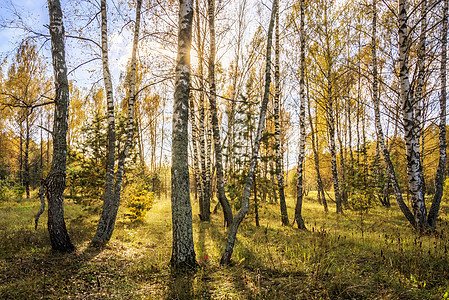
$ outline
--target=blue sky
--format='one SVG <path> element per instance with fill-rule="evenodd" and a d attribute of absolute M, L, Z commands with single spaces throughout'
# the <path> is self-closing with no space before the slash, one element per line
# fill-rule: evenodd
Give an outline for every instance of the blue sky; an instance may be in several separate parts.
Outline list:
<path fill-rule="evenodd" d="M 10 0 L 0 0 L 0 21 L 1 25 L 0 34 L 0 55 L 3 59 L 6 54 L 10 55 L 17 46 L 18 42 L 24 38 L 24 31 L 19 29 L 5 28 L 5 26 L 10 27 L 12 22 L 17 22 L 18 18 L 14 15 L 17 14 L 21 15 L 26 26 L 28 26 L 34 30 L 40 32 L 46 32 L 47 30 L 44 26 L 44 24 L 48 23 L 48 14 L 45 0 L 22 0 L 18 1 Z"/>
<path fill-rule="evenodd" d="M 20 42 L 25 38 L 34 35 L 18 28 L 11 28 L 20 21 L 17 15 L 21 16 L 23 25 L 38 33 L 48 34 L 48 29 L 44 26 L 49 23 L 48 16 L 47 0 L 0 0 L 0 60 L 3 61 L 7 55 L 9 63 L 10 62 Z M 110 58 L 113 80 L 117 82 L 120 73 L 127 61 L 130 50 L 129 35 L 125 31 L 121 36 L 111 32 L 109 33 L 110 51 Z M 96 61 L 76 70 L 76 72 L 70 73 L 69 79 L 73 80 L 82 86 L 90 86 L 93 82 L 97 82 L 101 75 L 101 71 L 92 78 L 91 74 L 86 71 L 86 69 L 92 69 L 101 70 L 101 65 L 99 61 Z M 75 48 L 78 46 L 73 39 L 66 40 L 67 62 L 69 71 L 77 66 L 84 61 L 90 59 L 91 57 L 80 56 L 80 51 Z M 41 55 L 50 63 L 49 41 L 40 49 Z M 64 11 L 71 2 L 63 0 L 61 4 Z M 45 40 L 40 38 L 37 42 L 39 48 Z M 98 31 L 98 40 L 100 33 Z"/>

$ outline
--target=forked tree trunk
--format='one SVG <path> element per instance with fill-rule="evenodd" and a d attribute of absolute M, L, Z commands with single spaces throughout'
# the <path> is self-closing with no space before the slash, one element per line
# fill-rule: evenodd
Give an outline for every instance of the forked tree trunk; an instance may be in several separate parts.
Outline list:
<path fill-rule="evenodd" d="M 416 229 L 420 233 L 426 230 L 427 224 L 427 215 L 426 208 L 422 191 L 421 178 L 420 174 L 419 145 L 416 135 L 415 126 L 417 126 L 417 121 L 414 117 L 414 107 L 410 92 L 409 75 L 408 58 L 409 44 L 408 40 L 407 13 L 407 0 L 399 0 L 399 11 L 398 15 L 399 21 L 399 62 L 400 96 L 402 107 L 405 141 L 406 146 L 407 166 L 408 190 L 410 194 Z"/>
<path fill-rule="evenodd" d="M 175 74 L 175 85 L 172 127 L 172 145 L 171 194 L 173 237 L 171 266 L 177 270 L 186 268 L 193 269 L 197 266 L 193 240 L 192 217 L 192 212 L 190 200 L 189 189 L 188 148 L 188 115 L 190 84 L 190 55 L 192 36 L 193 0 L 180 0 L 179 9 L 178 34 L 178 45 Z"/>
<path fill-rule="evenodd" d="M 401 210 L 409 222 L 415 227 L 415 223 L 413 215 L 403 200 L 402 191 L 397 180 L 396 174 L 390 157 L 390 153 L 386 146 L 380 118 L 379 102 L 378 93 L 378 83 L 377 62 L 376 39 L 377 13 L 377 4 L 376 0 L 373 0 L 373 7 L 372 45 L 373 69 L 373 92 L 372 96 L 375 115 L 375 122 L 377 137 L 381 150 L 383 154 L 384 160 L 387 167 L 387 172 L 390 178 L 391 183 L 394 189 L 396 200 Z"/>
<path fill-rule="evenodd" d="M 281 220 L 283 225 L 286 226 L 289 224 L 287 209 L 285 198 L 284 183 L 284 179 L 282 163 L 282 152 L 280 138 L 280 52 L 279 29 L 279 10 L 277 10 L 275 20 L 275 65 L 274 82 L 275 86 L 274 105 L 275 138 L 275 156 L 276 166 L 275 171 L 277 179 L 279 195 L 279 199 L 281 214 Z M 276 190 L 274 187 L 274 195 L 276 195 Z"/>
<path fill-rule="evenodd" d="M 299 84 L 300 104 L 300 111 L 299 115 L 300 131 L 299 152 L 297 172 L 297 200 L 295 210 L 295 220 L 299 229 L 306 229 L 304 221 L 302 217 L 302 207 L 304 191 L 304 181 L 303 177 L 304 173 L 305 147 L 306 136 L 305 133 L 305 101 L 306 103 L 305 94 L 305 37 L 304 26 L 304 0 L 300 0 L 300 80 Z"/>
<path fill-rule="evenodd" d="M 55 107 L 53 132 L 53 158 L 50 171 L 45 181 L 46 189 L 46 194 L 48 201 L 48 228 L 52 249 L 62 251 L 72 251 L 74 248 L 67 231 L 64 219 L 63 202 L 63 195 L 66 185 L 67 140 L 69 101 L 69 88 L 67 76 L 67 69 L 65 59 L 64 30 L 62 12 L 59 0 L 48 0 L 48 5 L 50 20 L 51 49 L 55 82 Z"/>
<path fill-rule="evenodd" d="M 120 204 L 121 190 L 123 179 L 125 163 L 125 160 L 131 148 L 134 135 L 134 104 L 136 100 L 136 81 L 137 51 L 140 27 L 140 15 L 142 3 L 142 0 L 137 0 L 136 5 L 136 18 L 134 31 L 133 44 L 131 58 L 131 69 L 128 96 L 128 116 L 126 132 L 126 139 L 124 149 L 120 152 L 119 157 L 116 174 L 114 190 L 114 210 L 111 219 L 113 219 L 113 224 L 115 224 L 118 208 Z M 112 234 L 112 230 L 111 232 L 109 239 Z"/>
<path fill-rule="evenodd" d="M 115 225 L 115 218 L 112 217 L 115 209 L 114 196 L 114 178 L 115 156 L 115 144 L 116 140 L 115 123 L 114 109 L 113 90 L 111 76 L 109 68 L 107 30 L 107 15 L 106 0 L 101 0 L 101 45 L 103 72 L 103 76 L 106 93 L 107 103 L 107 120 L 108 124 L 107 139 L 108 141 L 106 159 L 106 172 L 102 211 L 95 235 L 92 241 L 96 244 L 100 244 L 109 241 Z"/>
<path fill-rule="evenodd" d="M 231 259 L 238 229 L 240 224 L 248 212 L 249 206 L 249 200 L 254 174 L 256 168 L 261 141 L 264 130 L 267 107 L 269 96 L 271 80 L 271 56 L 272 38 L 275 16 L 277 8 L 277 0 L 273 1 L 270 21 L 268 29 L 267 47 L 266 52 L 265 82 L 263 98 L 260 111 L 259 120 L 256 137 L 251 154 L 252 154 L 249 168 L 247 173 L 243 192 L 241 209 L 237 212 L 229 229 L 226 246 L 220 262 L 223 266 L 229 264 Z"/>
<path fill-rule="evenodd" d="M 447 100 L 446 81 L 447 59 L 447 43 L 448 21 L 448 0 L 444 0 L 442 23 L 442 28 L 443 26 L 441 41 L 442 39 L 441 66 L 441 84 L 440 107 L 439 141 L 439 160 L 437 172 L 435 178 L 435 193 L 429 213 L 428 218 L 428 224 L 434 230 L 436 226 L 436 221 L 443 193 L 444 177 L 446 162 L 446 106 Z"/>
<path fill-rule="evenodd" d="M 121 188 L 123 179 L 125 160 L 131 147 L 134 134 L 134 111 L 136 76 L 136 56 L 140 26 L 140 13 L 142 1 L 137 0 L 136 13 L 136 20 L 135 24 L 133 45 L 131 59 L 131 74 L 129 85 L 128 114 L 128 118 L 126 130 L 126 139 L 124 149 L 120 152 L 115 181 L 114 185 L 115 146 L 115 131 L 114 108 L 112 86 L 108 62 L 106 5 L 105 1 L 102 1 L 102 42 L 103 64 L 103 69 L 107 93 L 108 111 L 108 146 L 106 170 L 106 179 L 103 208 L 95 236 L 92 242 L 100 244 L 108 242 L 112 235 L 115 225 L 118 209 L 120 204 Z M 111 184 L 113 189 L 111 194 Z"/>
<path fill-rule="evenodd" d="M 210 36 L 209 68 L 209 102 L 210 106 L 215 155 L 215 161 L 217 180 L 217 189 L 218 199 L 223 209 L 224 216 L 227 227 L 231 224 L 233 217 L 232 210 L 225 193 L 222 157 L 222 152 L 220 138 L 220 134 L 218 118 L 216 98 L 215 68 L 215 27 L 214 23 L 215 17 L 215 0 L 208 0 L 208 12 Z"/>

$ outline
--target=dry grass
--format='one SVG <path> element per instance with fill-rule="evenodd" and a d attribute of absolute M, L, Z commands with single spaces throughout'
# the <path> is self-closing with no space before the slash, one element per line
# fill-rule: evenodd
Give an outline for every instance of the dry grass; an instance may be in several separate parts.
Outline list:
<path fill-rule="evenodd" d="M 261 227 L 254 226 L 254 215 L 249 214 L 241 225 L 233 257 L 233 266 L 221 267 L 218 263 L 226 235 L 221 214 L 212 216 L 211 222 L 201 223 L 195 212 L 199 211 L 194 203 L 194 236 L 198 261 L 201 267 L 195 273 L 173 276 L 168 265 L 171 253 L 171 216 L 169 199 L 158 199 L 142 223 L 131 223 L 124 218 L 121 210 L 113 238 L 107 246 L 101 249 L 90 247 L 89 240 L 93 235 L 98 217 L 87 216 L 81 206 L 66 202 L 66 217 L 69 230 L 78 251 L 70 254 L 60 254 L 51 251 L 45 226 L 46 222 L 44 215 L 36 232 L 33 227 L 33 215 L 38 209 L 38 200 L 0 203 L 0 299 L 102 299 L 106 298 L 129 299 L 338 299 L 436 299 L 449 298 L 449 242 L 448 203 L 443 204 L 437 235 L 416 236 L 396 207 L 389 209 L 378 207 L 364 215 L 348 210 L 343 216 L 337 216 L 331 203 L 330 212 L 326 214 L 310 192 L 306 199 L 303 210 L 308 232 L 281 226 L 279 207 L 275 204 L 265 204 L 261 209 Z M 289 217 L 293 220 L 294 204 L 292 199 L 288 199 Z"/>

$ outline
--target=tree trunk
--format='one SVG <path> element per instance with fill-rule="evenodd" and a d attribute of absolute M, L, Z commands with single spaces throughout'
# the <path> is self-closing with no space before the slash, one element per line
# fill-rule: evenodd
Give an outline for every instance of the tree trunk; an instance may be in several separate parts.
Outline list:
<path fill-rule="evenodd" d="M 107 138 L 108 141 L 106 159 L 106 172 L 105 185 L 103 199 L 103 206 L 102 211 L 93 241 L 96 244 L 106 243 L 112 235 L 115 224 L 115 215 L 114 211 L 118 208 L 118 204 L 114 203 L 114 178 L 115 156 L 115 144 L 116 140 L 115 123 L 114 109 L 113 90 L 111 76 L 109 68 L 107 32 L 107 15 L 106 0 L 101 0 L 101 31 L 103 76 L 106 93 L 107 103 L 108 137 Z"/>
<path fill-rule="evenodd" d="M 304 221 L 302 217 L 302 207 L 304 191 L 304 181 L 303 177 L 304 173 L 305 149 L 306 134 L 305 133 L 305 101 L 306 103 L 305 94 L 305 43 L 304 20 L 304 0 L 300 0 L 300 80 L 299 84 L 300 106 L 299 118 L 300 128 L 299 155 L 298 159 L 297 176 L 297 200 L 295 210 L 295 220 L 299 229 L 306 229 Z"/>
<path fill-rule="evenodd" d="M 327 73 L 328 86 L 327 91 L 328 95 L 326 96 L 328 97 L 327 101 L 328 101 L 326 109 L 327 111 L 327 118 L 329 137 L 329 142 L 331 158 L 331 163 L 333 182 L 335 196 L 336 206 L 336 213 L 343 213 L 338 174 L 336 156 L 335 131 L 335 121 L 333 107 L 332 84 L 331 79 L 330 68 Z"/>
<path fill-rule="evenodd" d="M 189 107 L 190 111 L 189 115 L 191 123 L 192 133 L 192 137 L 193 159 L 193 168 L 195 179 L 196 187 L 196 191 L 198 195 L 198 199 L 203 199 L 203 191 L 201 177 L 201 172 L 198 150 L 198 129 L 195 118 L 195 107 L 192 93 L 190 93 L 189 100 Z"/>
<path fill-rule="evenodd" d="M 199 105 L 198 109 L 199 113 L 199 134 L 201 174 L 202 186 L 203 190 L 202 197 L 199 201 L 200 217 L 200 221 L 208 221 L 210 218 L 210 210 L 207 209 L 207 199 L 210 199 L 210 193 L 208 177 L 208 167 L 207 158 L 208 154 L 206 148 L 207 143 L 206 134 L 207 129 L 205 113 L 205 106 L 204 95 L 205 91 L 203 70 L 204 60 L 204 55 L 203 51 L 204 47 L 204 40 L 202 39 L 199 7 L 198 0 L 195 3 L 197 12 L 196 17 L 197 20 L 196 25 L 198 60 L 198 65 L 199 73 L 198 77 L 199 81 Z"/>
<path fill-rule="evenodd" d="M 128 116 L 126 132 L 126 139 L 124 148 L 119 155 L 119 159 L 116 174 L 114 190 L 113 208 L 111 211 L 112 215 L 109 216 L 110 228 L 110 232 L 107 236 L 107 240 L 109 240 L 112 234 L 115 223 L 120 202 L 121 192 L 121 188 L 123 180 L 125 161 L 131 147 L 134 135 L 134 106 L 136 94 L 136 66 L 137 64 L 136 59 L 140 27 L 140 15 L 142 0 L 137 0 L 136 13 L 136 18 L 134 32 L 131 60 L 131 70 L 129 86 L 128 111 Z"/>
<path fill-rule="evenodd" d="M 435 178 L 435 193 L 429 213 L 428 218 L 428 225 L 434 230 L 436 226 L 436 221 L 443 193 L 444 177 L 446 162 L 446 106 L 447 100 L 446 81 L 447 59 L 447 43 L 448 21 L 448 0 L 444 0 L 442 27 L 443 27 L 442 34 L 441 73 L 441 84 L 440 107 L 439 141 L 439 160 L 437 172 Z"/>
<path fill-rule="evenodd" d="M 26 129 L 25 146 L 24 167 L 24 181 L 26 193 L 26 198 L 29 199 L 30 197 L 30 175 L 29 154 L 30 134 L 30 127 L 29 122 L 30 114 L 26 108 Z"/>
<path fill-rule="evenodd" d="M 255 223 L 257 227 L 260 227 L 259 213 L 258 202 L 257 193 L 257 189 L 256 174 L 254 174 L 254 178 L 253 187 L 254 196 L 255 214 Z"/>
<path fill-rule="evenodd" d="M 415 222 L 417 231 L 421 233 L 427 228 L 427 214 L 422 190 L 421 179 L 419 168 L 420 163 L 419 156 L 419 144 L 417 140 L 415 128 L 417 123 L 414 117 L 414 107 L 410 92 L 409 76 L 408 57 L 409 44 L 408 39 L 407 15 L 406 0 L 399 0 L 399 11 L 398 15 L 399 21 L 399 66 L 400 72 L 399 76 L 400 82 L 400 96 L 402 107 L 404 130 L 406 148 L 407 164 L 408 190 L 410 193 Z"/>
<path fill-rule="evenodd" d="M 275 65 L 274 82 L 275 86 L 274 105 L 275 138 L 275 156 L 276 166 L 275 170 L 277 179 L 279 195 L 279 199 L 281 214 L 281 220 L 283 225 L 286 226 L 289 224 L 287 209 L 285 198 L 284 183 L 284 178 L 282 162 L 282 152 L 280 140 L 280 57 L 279 24 L 279 10 L 277 10 L 275 20 Z"/>
<path fill-rule="evenodd" d="M 208 12 L 210 36 L 209 69 L 209 101 L 211 113 L 213 136 L 215 155 L 215 161 L 217 180 L 218 199 L 223 209 L 224 218 L 227 226 L 231 224 L 233 217 L 232 210 L 225 193 L 222 156 L 222 151 L 220 139 L 220 132 L 218 120 L 216 97 L 215 68 L 215 27 L 214 23 L 215 17 L 215 0 L 208 0 Z"/>
<path fill-rule="evenodd" d="M 48 5 L 50 21 L 51 49 L 53 64 L 55 83 L 55 107 L 53 131 L 53 158 L 51 168 L 45 182 L 46 190 L 46 194 L 48 201 L 48 229 L 53 250 L 66 251 L 71 251 L 75 249 L 68 235 L 64 219 L 63 202 L 63 194 L 66 184 L 67 141 L 69 101 L 69 88 L 67 76 L 67 69 L 65 59 L 64 30 L 62 13 L 59 0 L 48 0 Z"/>
<path fill-rule="evenodd" d="M 277 0 L 273 1 L 270 21 L 268 29 L 268 33 L 266 55 L 265 84 L 263 98 L 260 111 L 258 127 L 254 145 L 251 153 L 252 157 L 250 162 L 250 166 L 247 173 L 245 183 L 242 199 L 242 203 L 241 208 L 235 216 L 229 228 L 228 236 L 225 250 L 220 262 L 222 265 L 226 265 L 230 263 L 231 258 L 237 234 L 238 228 L 248 211 L 249 205 L 249 199 L 254 175 L 257 163 L 262 136 L 264 130 L 267 107 L 269 96 L 271 80 L 271 56 L 272 38 L 275 16 L 277 8 Z"/>
<path fill-rule="evenodd" d="M 19 177 L 20 183 L 23 187 L 23 122 L 21 121 L 19 121 L 19 129 L 20 133 L 19 138 L 19 153 L 20 151 L 19 158 Z M 47 146 L 48 144 L 49 138 L 48 140 L 47 138 Z"/>
<path fill-rule="evenodd" d="M 311 111 L 311 105 L 310 101 L 308 83 L 307 88 L 308 114 L 311 132 L 312 146 L 314 157 L 314 162 L 317 179 L 317 195 L 318 199 L 323 205 L 325 212 L 328 212 L 327 202 L 325 197 L 324 188 L 322 181 L 320 170 L 319 160 L 318 145 L 318 140 L 316 136 L 316 132 L 313 123 Z M 317 113 L 314 114 L 317 116 Z"/>
<path fill-rule="evenodd" d="M 415 227 L 415 223 L 413 215 L 403 200 L 402 191 L 397 180 L 394 168 L 392 162 L 390 158 L 390 153 L 386 146 L 380 118 L 378 91 L 377 59 L 376 44 L 377 9 L 376 4 L 376 0 L 373 0 L 373 22 L 372 45 L 373 69 L 373 92 L 372 96 L 375 115 L 375 122 L 377 137 L 380 146 L 382 151 L 385 163 L 387 167 L 387 172 L 390 178 L 391 183 L 394 189 L 397 203 L 403 213 L 409 222 Z"/>
<path fill-rule="evenodd" d="M 192 212 L 190 200 L 189 189 L 188 148 L 188 115 L 190 84 L 190 54 L 192 35 L 193 0 L 180 0 L 179 10 L 178 35 L 178 46 L 175 73 L 176 71 L 172 128 L 172 154 L 171 183 L 172 189 L 171 194 L 173 237 L 171 265 L 176 270 L 187 268 L 193 269 L 197 266 L 193 240 L 192 217 Z"/>
<path fill-rule="evenodd" d="M 419 158 L 418 157 L 419 165 L 419 175 L 421 179 L 421 189 L 424 198 L 425 192 L 425 184 L 423 171 L 423 167 L 424 143 L 424 134 L 420 135 L 424 127 L 424 123 L 423 122 L 425 115 L 423 111 L 425 98 L 424 96 L 425 72 L 426 42 L 427 20 L 427 0 L 422 0 L 421 5 L 421 31 L 419 41 L 419 45 L 417 57 L 418 58 L 417 65 L 418 71 L 418 75 L 416 89 L 416 93 L 414 101 L 415 111 L 415 133 L 417 146 L 417 150 L 421 148 L 421 152 L 418 152 Z M 420 146 L 420 139 L 422 139 L 422 142 Z"/>

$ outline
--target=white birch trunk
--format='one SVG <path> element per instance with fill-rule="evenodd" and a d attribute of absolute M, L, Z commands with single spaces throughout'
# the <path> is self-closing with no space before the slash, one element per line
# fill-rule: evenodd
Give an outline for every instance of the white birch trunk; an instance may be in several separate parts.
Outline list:
<path fill-rule="evenodd" d="M 223 266 L 229 264 L 231 259 L 238 229 L 240 224 L 248 212 L 249 206 L 249 199 L 255 171 L 263 132 L 264 131 L 267 107 L 269 96 L 271 80 L 271 56 L 272 38 L 275 16 L 277 8 L 277 0 L 273 1 L 270 21 L 268 29 L 267 47 L 266 54 L 265 84 L 263 98 L 260 111 L 259 120 L 255 142 L 253 146 L 250 164 L 246 177 L 242 200 L 241 209 L 237 212 L 229 229 L 226 246 L 220 262 Z"/>
<path fill-rule="evenodd" d="M 383 154 L 384 160 L 387 167 L 387 172 L 390 178 L 391 183 L 394 189 L 397 203 L 401 210 L 404 214 L 409 222 L 415 227 L 415 223 L 413 215 L 403 200 L 402 191 L 397 180 L 394 168 L 392 162 L 390 158 L 390 153 L 386 146 L 380 118 L 378 91 L 377 57 L 376 44 L 377 11 L 376 0 L 373 0 L 373 21 L 372 46 L 373 68 L 373 92 L 372 96 L 375 115 L 375 122 L 377 137 L 381 150 Z"/>
<path fill-rule="evenodd" d="M 62 11 L 59 0 L 48 0 L 48 6 L 50 19 L 51 51 L 53 64 L 55 83 L 55 107 L 53 131 L 53 158 L 51 168 L 45 182 L 46 190 L 46 194 L 48 201 L 48 229 L 53 250 L 66 251 L 72 251 L 74 248 L 67 231 L 64 219 L 63 202 L 63 195 L 66 185 L 67 142 L 69 99 L 69 88 L 67 76 L 67 70 L 65 58 L 64 31 Z"/>
<path fill-rule="evenodd" d="M 231 224 L 233 217 L 232 210 L 225 193 L 224 184 L 224 180 L 222 158 L 222 154 L 220 138 L 220 134 L 218 118 L 216 98 L 215 68 L 215 27 L 214 23 L 215 17 L 215 0 L 208 0 L 208 12 L 210 36 L 209 71 L 209 101 L 210 105 L 213 136 L 217 177 L 217 188 L 218 198 L 223 210 L 226 225 L 228 226 Z"/>
<path fill-rule="evenodd" d="M 441 39 L 442 43 L 441 62 L 440 70 L 441 74 L 440 116 L 439 133 L 439 160 L 438 167 L 435 179 L 435 193 L 430 210 L 429 211 L 428 220 L 429 226 L 434 230 L 436 226 L 436 219 L 437 219 L 443 193 L 444 179 L 444 175 L 447 157 L 446 156 L 446 114 L 447 92 L 446 88 L 447 82 L 446 83 L 447 69 L 447 44 L 448 22 L 448 0 L 444 0 L 442 22 L 442 35 Z"/>
<path fill-rule="evenodd" d="M 102 211 L 95 235 L 92 241 L 96 244 L 101 244 L 109 241 L 116 221 L 111 219 L 114 209 L 114 178 L 115 156 L 115 145 L 116 139 L 115 126 L 114 105 L 112 81 L 109 66 L 107 32 L 107 13 L 106 0 L 101 0 L 101 46 L 103 70 L 103 76 L 107 101 L 107 112 L 108 134 L 108 142 L 106 158 L 106 171 L 105 186 L 103 198 L 103 206 Z"/>
<path fill-rule="evenodd" d="M 190 84 L 190 55 L 192 36 L 193 0 L 180 0 L 179 11 L 178 34 L 178 46 L 176 64 L 174 102 L 172 125 L 172 148 L 171 189 L 172 220 L 173 232 L 172 256 L 170 262 L 173 268 L 177 270 L 186 268 L 193 269 L 197 266 L 193 240 L 192 217 L 192 212 L 190 200 L 189 189 L 188 148 L 188 115 Z"/>
<path fill-rule="evenodd" d="M 305 153 L 305 143 L 306 139 L 305 130 L 305 101 L 306 103 L 305 94 L 305 43 L 304 20 L 304 0 L 300 0 L 300 80 L 299 84 L 300 104 L 300 111 L 299 115 L 300 131 L 299 152 L 297 172 L 297 200 L 295 210 L 295 220 L 299 229 L 306 229 L 304 221 L 302 217 L 302 206 L 304 191 L 303 183 Z"/>
<path fill-rule="evenodd" d="M 421 233 L 426 229 L 427 225 L 426 217 L 427 216 L 424 198 L 422 191 L 421 178 L 419 170 L 420 161 L 419 160 L 419 144 L 416 137 L 415 127 L 417 123 L 414 117 L 414 110 L 413 103 L 410 92 L 408 60 L 408 53 L 409 47 L 408 38 L 407 15 L 406 0 L 399 0 L 399 11 L 398 15 L 399 21 L 399 44 L 400 96 L 402 107 L 404 130 L 407 160 L 407 168 L 408 188 L 410 193 L 413 212 L 417 231 Z"/>
<path fill-rule="evenodd" d="M 284 183 L 283 169 L 282 162 L 282 152 L 280 140 L 280 52 L 279 29 L 279 10 L 277 10 L 275 20 L 275 67 L 274 82 L 275 86 L 274 105 L 275 138 L 275 156 L 276 166 L 275 171 L 277 179 L 279 195 L 279 199 L 281 214 L 281 220 L 283 225 L 285 226 L 289 224 L 287 209 L 285 198 Z M 276 195 L 276 189 L 272 188 L 275 195 Z"/>

